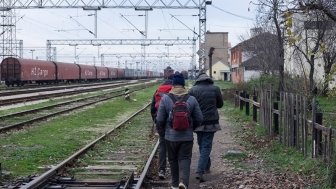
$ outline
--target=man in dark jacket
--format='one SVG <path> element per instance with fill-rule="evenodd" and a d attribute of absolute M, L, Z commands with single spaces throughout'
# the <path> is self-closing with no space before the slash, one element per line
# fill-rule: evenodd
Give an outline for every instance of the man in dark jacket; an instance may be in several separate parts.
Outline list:
<path fill-rule="evenodd" d="M 192 154 L 193 140 L 193 131 L 195 127 L 199 126 L 202 121 L 203 117 L 198 103 L 195 97 L 188 95 L 188 91 L 184 87 L 185 83 L 183 75 L 179 74 L 173 76 L 173 87 L 169 95 L 164 95 L 160 103 L 156 119 L 157 119 L 157 125 L 159 133 L 164 133 L 168 154 L 168 159 L 170 164 L 172 180 L 172 189 L 187 189 L 189 184 L 190 168 Z M 173 98 L 178 99 L 184 99 L 190 116 L 190 126 L 185 130 L 180 131 L 173 128 L 172 121 L 173 121 L 172 117 L 173 113 L 172 112 L 174 104 Z"/>
<path fill-rule="evenodd" d="M 172 88 L 173 87 L 172 82 L 173 74 L 172 74 L 168 76 L 167 80 L 164 81 L 158 88 L 155 92 L 152 99 L 151 106 L 151 115 L 154 122 L 155 123 L 156 123 L 156 119 L 157 111 L 159 107 L 160 101 L 162 99 L 163 95 L 169 92 Z M 167 162 L 167 154 L 164 136 L 164 133 L 160 133 L 162 134 L 159 134 L 159 178 L 161 179 L 165 179 L 165 175 Z"/>
<path fill-rule="evenodd" d="M 219 87 L 213 85 L 213 81 L 206 73 L 201 73 L 198 77 L 194 86 L 190 89 L 189 94 L 196 98 L 200 106 L 203 116 L 203 121 L 200 127 L 196 127 L 195 131 L 197 135 L 197 143 L 198 141 L 200 155 L 198 163 L 197 171 L 196 173 L 198 174 L 196 178 L 200 180 L 200 182 L 205 182 L 203 174 L 210 171 L 211 162 L 210 157 L 214 135 L 216 131 L 220 130 L 219 120 L 219 116 L 217 108 L 221 108 L 223 105 L 223 99 Z"/>

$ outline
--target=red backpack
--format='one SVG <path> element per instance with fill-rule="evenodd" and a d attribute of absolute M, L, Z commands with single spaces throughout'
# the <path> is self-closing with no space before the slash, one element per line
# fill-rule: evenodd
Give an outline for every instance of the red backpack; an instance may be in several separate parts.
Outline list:
<path fill-rule="evenodd" d="M 174 104 L 172 110 L 171 114 L 172 128 L 175 130 L 179 131 L 183 131 L 187 130 L 190 126 L 190 114 L 187 105 L 186 101 L 188 100 L 189 96 L 190 95 L 184 95 L 182 98 L 176 99 L 174 95 L 170 93 L 168 95 L 172 100 Z"/>
<path fill-rule="evenodd" d="M 157 112 L 160 104 L 161 99 L 165 93 L 166 94 L 169 93 L 172 88 L 172 85 L 160 85 L 158 89 L 156 91 L 154 96 L 155 100 L 155 108 Z"/>

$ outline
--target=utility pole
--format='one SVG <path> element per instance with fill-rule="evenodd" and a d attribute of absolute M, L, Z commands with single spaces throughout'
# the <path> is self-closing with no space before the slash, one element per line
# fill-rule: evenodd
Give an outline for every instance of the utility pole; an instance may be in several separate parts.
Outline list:
<path fill-rule="evenodd" d="M 212 56 L 215 49 L 214 47 L 210 47 L 209 53 L 208 57 L 209 55 L 209 75 L 211 79 L 212 77 Z"/>
<path fill-rule="evenodd" d="M 34 59 L 34 53 L 35 49 L 31 49 L 30 51 L 32 55 L 32 59 Z"/>
<path fill-rule="evenodd" d="M 76 44 L 72 45 L 68 45 L 70 46 L 74 46 L 74 63 L 77 63 L 77 54 L 76 50 L 78 45 Z"/>

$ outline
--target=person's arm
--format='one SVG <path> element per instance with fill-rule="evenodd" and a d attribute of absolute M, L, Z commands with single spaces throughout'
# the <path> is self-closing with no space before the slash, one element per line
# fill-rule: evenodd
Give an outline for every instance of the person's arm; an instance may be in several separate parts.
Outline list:
<path fill-rule="evenodd" d="M 166 119 L 167 121 L 168 114 L 166 110 L 166 103 L 164 102 L 168 101 L 165 99 L 170 98 L 166 95 L 164 95 L 161 100 L 160 103 L 158 111 L 157 110 L 156 121 L 157 130 L 159 134 L 159 135 L 163 135 L 165 131 Z"/>
<path fill-rule="evenodd" d="M 193 127 L 194 129 L 199 126 L 200 126 L 203 120 L 203 115 L 198 102 L 195 97 L 191 97 L 195 100 L 193 100 L 194 102 L 194 107 L 192 113 Z"/>
<path fill-rule="evenodd" d="M 154 122 L 155 120 L 156 115 L 155 115 L 157 111 L 155 107 L 155 93 L 154 93 L 151 104 L 151 115 Z"/>
<path fill-rule="evenodd" d="M 223 107 L 224 102 L 223 104 L 223 98 L 220 90 L 219 87 L 216 86 L 216 107 L 219 108 Z"/>

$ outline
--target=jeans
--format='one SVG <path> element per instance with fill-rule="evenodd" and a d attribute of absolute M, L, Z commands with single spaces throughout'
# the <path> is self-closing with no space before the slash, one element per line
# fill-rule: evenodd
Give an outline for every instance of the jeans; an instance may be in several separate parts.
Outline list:
<path fill-rule="evenodd" d="M 172 181 L 172 186 L 174 187 L 178 187 L 179 181 L 183 182 L 187 187 L 189 185 L 190 169 L 192 154 L 193 141 L 182 141 L 174 142 L 166 140 L 167 149 L 168 153 L 168 160 L 170 164 Z"/>
<path fill-rule="evenodd" d="M 165 171 L 166 169 L 167 160 L 166 162 L 167 155 L 167 152 L 166 147 L 164 135 L 160 135 L 159 138 L 159 170 L 163 170 Z"/>
<path fill-rule="evenodd" d="M 212 144 L 215 132 L 197 132 L 197 140 L 199 147 L 200 156 L 199 158 L 198 165 L 196 173 L 200 174 L 204 174 L 206 172 L 204 171 L 210 170 L 211 162 L 210 158 L 210 154 L 212 149 Z"/>

